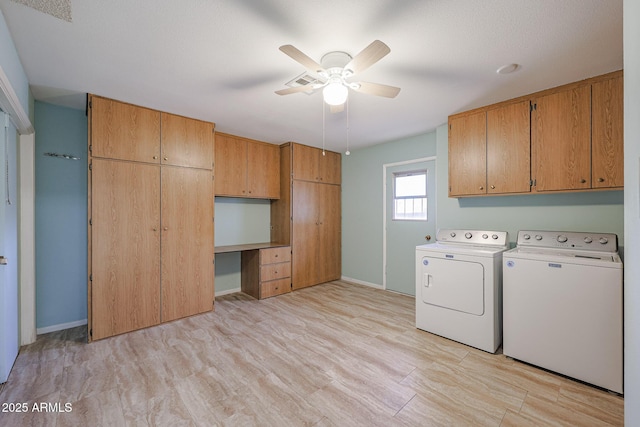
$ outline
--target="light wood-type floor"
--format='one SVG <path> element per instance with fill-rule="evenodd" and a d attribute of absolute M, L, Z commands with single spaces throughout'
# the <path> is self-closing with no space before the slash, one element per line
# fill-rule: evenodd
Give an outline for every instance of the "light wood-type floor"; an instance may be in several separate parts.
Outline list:
<path fill-rule="evenodd" d="M 259 301 L 240 293 L 217 298 L 214 312 L 87 344 L 83 327 L 40 336 L 36 343 L 22 349 L 6 386 L 0 393 L 0 403 L 29 403 L 28 414 L 0 414 L 0 425 L 103 426 L 147 425 L 328 426 L 543 426 L 547 425 L 590 426 L 623 425 L 623 398 L 604 391 L 498 355 L 491 354 L 415 329 L 414 298 L 343 282 L 334 282 Z M 63 411 L 65 403 L 71 403 L 71 412 L 31 413 L 33 402 L 58 403 Z"/>

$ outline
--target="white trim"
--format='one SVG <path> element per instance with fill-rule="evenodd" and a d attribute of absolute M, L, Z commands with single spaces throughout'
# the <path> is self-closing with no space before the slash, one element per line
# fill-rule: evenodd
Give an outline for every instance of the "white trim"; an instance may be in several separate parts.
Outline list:
<path fill-rule="evenodd" d="M 241 292 L 241 288 L 233 288 L 235 289 L 231 289 L 218 292 L 215 292 L 215 296 L 222 296 L 235 293 Z"/>
<path fill-rule="evenodd" d="M 35 342 L 37 333 L 36 328 L 35 263 L 35 144 L 35 133 L 19 135 L 19 168 L 19 252 L 20 256 L 19 267 L 19 293 L 20 315 L 20 346 Z"/>
<path fill-rule="evenodd" d="M 37 329 L 37 334 L 39 335 L 54 332 L 71 328 L 80 326 L 87 325 L 87 319 L 61 324 L 59 324 Z"/>
<path fill-rule="evenodd" d="M 392 167 L 425 162 L 430 161 L 434 161 L 434 170 L 436 166 L 435 162 L 436 160 L 436 156 L 430 156 L 417 159 L 407 160 L 398 162 L 383 164 L 383 195 L 382 199 L 383 215 L 383 220 L 382 224 L 383 232 L 383 260 L 382 264 L 383 268 L 382 283 L 382 289 L 386 290 L 386 282 L 387 277 L 386 273 L 387 257 L 387 233 L 386 229 L 387 221 L 387 208 L 386 204 L 387 200 L 387 168 Z M 437 193 L 437 183 L 436 184 L 433 189 Z M 437 194 L 433 194 L 434 200 L 436 200 Z M 436 217 L 434 224 L 437 230 Z M 433 176 L 435 180 L 436 175 L 435 170 Z"/>
<path fill-rule="evenodd" d="M 8 77 L 0 65 L 0 106 L 10 117 L 20 134 L 31 134 L 35 131 L 31 123 L 28 115 L 21 104 L 18 97 L 13 88 Z"/>
<path fill-rule="evenodd" d="M 383 289 L 383 286 L 378 284 L 373 283 L 360 280 L 344 276 L 341 276 L 341 281 L 350 282 L 356 284 L 362 285 L 378 289 Z"/>

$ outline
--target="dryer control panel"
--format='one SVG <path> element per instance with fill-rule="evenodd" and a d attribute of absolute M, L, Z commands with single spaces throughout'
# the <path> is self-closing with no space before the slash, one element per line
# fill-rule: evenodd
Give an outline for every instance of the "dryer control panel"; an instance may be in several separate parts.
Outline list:
<path fill-rule="evenodd" d="M 616 234 L 608 233 L 573 232 L 551 231 L 527 230 L 518 231 L 517 246 L 522 247 L 533 247 L 546 248 L 567 249 L 588 250 L 602 252 L 607 252 L 616 253 L 618 250 Z"/>
<path fill-rule="evenodd" d="M 508 242 L 508 233 L 504 231 L 473 230 L 457 229 L 442 229 L 437 232 L 436 240 L 441 242 L 467 244 L 497 246 L 505 246 Z"/>

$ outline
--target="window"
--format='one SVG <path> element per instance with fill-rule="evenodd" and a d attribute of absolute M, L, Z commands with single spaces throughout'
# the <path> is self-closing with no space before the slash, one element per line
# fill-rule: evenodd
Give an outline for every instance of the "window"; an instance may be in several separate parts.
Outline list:
<path fill-rule="evenodd" d="M 393 216 L 393 220 L 414 220 L 427 221 L 427 170 L 397 173 L 393 177 L 394 201 Z"/>

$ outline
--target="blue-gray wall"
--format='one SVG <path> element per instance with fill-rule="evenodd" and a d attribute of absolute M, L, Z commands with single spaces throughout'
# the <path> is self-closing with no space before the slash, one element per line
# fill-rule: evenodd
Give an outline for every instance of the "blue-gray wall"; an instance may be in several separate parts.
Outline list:
<path fill-rule="evenodd" d="M 553 229 L 571 231 L 592 231 L 616 233 L 619 237 L 619 244 L 623 245 L 623 191 L 478 197 L 457 199 L 448 197 L 448 138 L 446 123 L 433 132 L 358 150 L 353 150 L 350 157 L 343 156 L 343 227 L 342 270 L 343 276 L 379 286 L 383 283 L 382 248 L 383 221 L 382 202 L 382 164 L 436 155 L 437 203 L 436 228 L 492 229 L 508 231 L 513 245 L 519 229 Z"/>
<path fill-rule="evenodd" d="M 36 328 L 41 329 L 58 325 L 73 324 L 86 321 L 87 313 L 87 119 L 83 111 L 35 101 L 35 173 L 36 177 L 35 214 L 36 276 Z M 75 155 L 81 160 L 70 160 L 45 156 L 46 152 Z"/>

